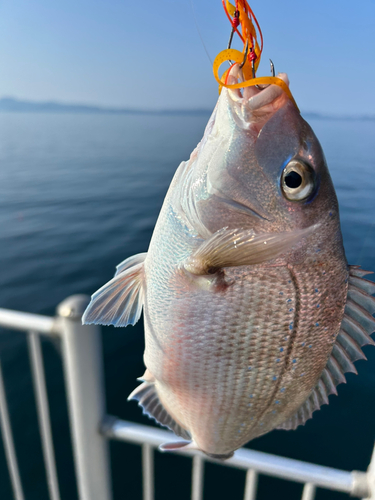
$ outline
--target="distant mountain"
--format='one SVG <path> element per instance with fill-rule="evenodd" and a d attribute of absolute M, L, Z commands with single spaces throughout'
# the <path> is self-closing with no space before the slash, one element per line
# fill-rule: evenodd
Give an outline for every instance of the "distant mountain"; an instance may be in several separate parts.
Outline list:
<path fill-rule="evenodd" d="M 210 114 L 213 111 L 209 109 L 171 109 L 149 110 L 130 108 L 117 108 L 96 106 L 80 104 L 66 104 L 52 101 L 40 102 L 27 101 L 9 97 L 4 97 L 0 99 L 0 112 L 19 112 L 42 113 L 74 113 L 97 114 L 126 114 L 149 115 L 189 115 L 193 116 L 200 115 L 205 116 Z M 319 113 L 306 111 L 301 114 L 307 119 L 342 120 L 375 121 L 375 115 L 327 115 Z"/>
<path fill-rule="evenodd" d="M 211 110 L 205 109 L 172 109 L 150 110 L 146 110 L 130 108 L 118 108 L 104 107 L 80 104 L 66 104 L 52 101 L 42 102 L 25 101 L 10 97 L 5 97 L 0 99 L 0 112 L 20 112 L 43 113 L 84 113 L 89 114 L 93 113 L 98 114 L 138 114 L 147 115 L 151 114 L 156 115 L 206 115 L 211 113 Z"/>
<path fill-rule="evenodd" d="M 362 121 L 375 121 L 375 115 L 327 115 L 320 113 L 312 112 L 308 112 L 301 111 L 302 116 L 307 119 L 336 120 L 343 121 L 347 120 Z"/>

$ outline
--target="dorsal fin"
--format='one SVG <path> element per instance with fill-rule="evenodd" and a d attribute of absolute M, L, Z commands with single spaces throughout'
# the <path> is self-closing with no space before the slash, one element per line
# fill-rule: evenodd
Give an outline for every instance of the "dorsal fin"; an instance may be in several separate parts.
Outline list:
<path fill-rule="evenodd" d="M 118 266 L 118 270 L 114 278 L 92 295 L 91 300 L 82 318 L 83 324 L 90 324 L 113 325 L 117 327 L 123 327 L 129 324 L 134 325 L 138 320 L 142 312 L 143 300 L 143 276 L 144 260 L 147 254 L 138 254 L 126 260 Z"/>
<path fill-rule="evenodd" d="M 170 429 L 178 436 L 190 441 L 191 439 L 190 433 L 179 425 L 166 410 L 160 400 L 153 382 L 144 382 L 133 391 L 128 398 L 128 400 L 137 400 L 139 405 L 143 408 L 143 412 L 155 420 L 160 424 Z"/>
<path fill-rule="evenodd" d="M 323 371 L 320 379 L 308 398 L 294 415 L 280 425 L 277 429 L 292 430 L 303 424 L 312 417 L 312 412 L 319 409 L 324 404 L 328 404 L 328 395 L 337 393 L 336 386 L 342 383 L 346 383 L 344 373 L 349 372 L 357 373 L 353 363 L 359 359 L 366 359 L 361 347 L 368 344 L 375 345 L 374 340 L 368 335 L 375 331 L 375 320 L 372 315 L 375 311 L 375 298 L 371 296 L 375 293 L 375 283 L 363 278 L 363 276 L 372 272 L 363 270 L 358 266 L 349 266 L 349 282 L 347 300 L 341 327 L 326 367 Z"/>

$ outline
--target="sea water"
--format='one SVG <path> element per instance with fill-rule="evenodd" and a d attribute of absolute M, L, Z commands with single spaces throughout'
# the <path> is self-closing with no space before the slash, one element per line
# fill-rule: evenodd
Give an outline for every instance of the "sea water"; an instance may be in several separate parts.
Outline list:
<path fill-rule="evenodd" d="M 170 116 L 142 115 L 0 113 L 0 307 L 49 315 L 53 315 L 57 304 L 69 295 L 79 293 L 91 294 L 112 277 L 116 265 L 130 255 L 146 251 L 165 194 L 174 172 L 182 160 L 186 160 L 202 135 L 208 116 Z M 250 443 L 251 448 L 348 470 L 364 470 L 369 462 L 375 435 L 375 348 L 365 347 L 368 362 L 356 362 L 359 375 L 348 374 L 348 384 L 339 386 L 339 396 L 330 396 L 330 404 L 314 414 L 314 418 L 294 432 L 275 431 Z M 375 163 L 373 149 L 375 121 L 313 119 L 309 121 L 323 146 L 339 200 L 343 235 L 348 262 L 375 271 Z M 48 499 L 25 334 L 0 330 L 0 352 L 17 451 L 27 500 L 43 500 Z M 142 324 L 124 329 L 104 328 L 103 336 L 107 405 L 109 413 L 122 418 L 153 425 L 134 403 L 127 403 L 126 399 L 144 369 L 142 361 L 143 343 Z M 58 342 L 44 341 L 43 348 L 56 456 L 62 500 L 77 499 L 63 380 Z M 139 447 L 121 443 L 111 443 L 114 499 L 141 500 L 141 459 Z M 156 453 L 156 499 L 188 499 L 190 494 L 190 463 L 188 458 Z M 242 498 L 245 473 L 207 464 L 205 488 L 208 499 L 222 500 Z M 283 499 L 299 498 L 302 486 L 261 476 L 258 499 L 278 498 Z M 9 500 L 12 496 L 3 447 L 0 439 L 0 499 Z M 318 499 L 344 498 L 341 494 L 318 491 Z"/>

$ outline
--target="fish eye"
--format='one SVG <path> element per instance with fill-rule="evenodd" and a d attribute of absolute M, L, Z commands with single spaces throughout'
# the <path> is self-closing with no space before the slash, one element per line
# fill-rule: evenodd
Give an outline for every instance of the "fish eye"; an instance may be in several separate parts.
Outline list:
<path fill-rule="evenodd" d="M 300 160 L 292 160 L 287 164 L 282 173 L 281 180 L 281 187 L 284 195 L 288 200 L 295 201 L 300 201 L 309 197 L 315 189 L 315 174 L 313 169 L 308 165 Z"/>

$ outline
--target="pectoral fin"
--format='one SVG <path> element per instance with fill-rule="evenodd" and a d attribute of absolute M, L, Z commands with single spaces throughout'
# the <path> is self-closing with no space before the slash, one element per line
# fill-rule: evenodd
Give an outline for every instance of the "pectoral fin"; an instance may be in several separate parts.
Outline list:
<path fill-rule="evenodd" d="M 114 278 L 92 295 L 91 301 L 86 310 L 82 318 L 83 324 L 90 324 L 113 325 L 117 327 L 126 326 L 130 324 L 134 325 L 138 320 L 142 312 L 143 300 L 143 264 L 146 254 L 139 254 L 128 259 L 118 266 L 118 270 Z"/>
<path fill-rule="evenodd" d="M 119 275 L 120 274 L 131 267 L 132 267 L 138 264 L 142 264 L 144 261 L 147 255 L 147 253 L 141 253 L 132 256 L 126 259 L 116 266 L 116 271 L 115 276 Z"/>
<path fill-rule="evenodd" d="M 304 237 L 309 235 L 317 228 L 317 224 L 304 229 L 287 232 L 277 233 L 268 233 L 256 234 L 251 230 L 223 228 L 215 233 L 198 248 L 185 264 L 185 269 L 194 274 L 199 275 L 209 274 L 223 267 L 232 267 L 246 265 L 253 265 L 268 261 L 275 258 L 289 250 Z"/>

